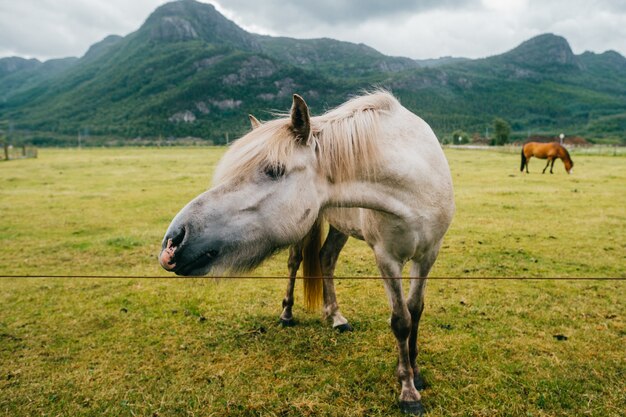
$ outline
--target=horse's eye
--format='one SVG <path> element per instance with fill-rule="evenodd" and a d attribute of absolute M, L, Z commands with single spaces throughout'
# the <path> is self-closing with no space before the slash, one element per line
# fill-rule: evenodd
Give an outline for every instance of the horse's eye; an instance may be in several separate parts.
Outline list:
<path fill-rule="evenodd" d="M 285 169 L 284 165 L 270 165 L 265 168 L 264 172 L 269 178 L 273 179 L 277 179 L 281 177 L 285 174 Z"/>

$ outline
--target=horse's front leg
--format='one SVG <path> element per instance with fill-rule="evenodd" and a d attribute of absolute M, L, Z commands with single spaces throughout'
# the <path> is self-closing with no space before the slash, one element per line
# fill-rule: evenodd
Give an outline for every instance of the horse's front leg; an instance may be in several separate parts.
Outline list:
<path fill-rule="evenodd" d="M 288 263 L 289 275 L 289 280 L 285 296 L 282 302 L 283 311 L 280 316 L 280 323 L 286 327 L 292 326 L 295 324 L 292 313 L 292 309 L 294 302 L 294 290 L 296 278 L 296 275 L 303 258 L 302 253 L 302 243 L 291 245 L 290 250 Z"/>
<path fill-rule="evenodd" d="M 550 158 L 548 158 L 547 163 L 542 172 L 544 175 L 546 170 L 550 164 L 551 161 Z"/>
<path fill-rule="evenodd" d="M 391 308 L 391 327 L 397 342 L 398 350 L 398 357 L 397 376 L 401 385 L 400 408 L 405 413 L 416 415 L 422 415 L 424 410 L 421 401 L 421 397 L 414 384 L 413 373 L 413 368 L 410 361 L 409 340 L 412 324 L 411 315 L 403 296 L 401 275 L 402 271 L 402 263 L 392 259 L 382 254 L 377 253 L 377 260 Z"/>
<path fill-rule="evenodd" d="M 409 339 L 409 357 L 414 376 L 414 384 L 417 390 L 422 390 L 426 388 L 426 383 L 419 370 L 417 363 L 417 358 L 419 351 L 418 339 L 419 331 L 419 324 L 424 308 L 424 298 L 426 283 L 426 274 L 419 274 L 419 264 L 414 263 L 411 270 L 411 281 L 408 302 L 408 306 L 411 316 L 411 331 Z"/>
<path fill-rule="evenodd" d="M 324 317 L 332 321 L 333 327 L 341 332 L 353 330 L 347 319 L 340 313 L 338 305 L 334 285 L 334 272 L 339 254 L 347 241 L 349 237 L 331 225 L 330 224 L 327 237 L 320 251 L 320 259 L 322 274 L 324 278 L 323 284 L 324 304 Z"/>

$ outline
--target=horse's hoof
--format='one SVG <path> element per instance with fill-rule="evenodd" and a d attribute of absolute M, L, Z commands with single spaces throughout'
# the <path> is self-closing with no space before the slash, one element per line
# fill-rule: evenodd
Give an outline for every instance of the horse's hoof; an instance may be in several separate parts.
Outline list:
<path fill-rule="evenodd" d="M 347 323 L 336 326 L 334 329 L 338 330 L 340 333 L 349 332 L 353 331 L 353 327 L 348 323 Z"/>
<path fill-rule="evenodd" d="M 402 413 L 417 416 L 423 416 L 425 411 L 421 401 L 400 401 L 399 406 Z"/>
<path fill-rule="evenodd" d="M 282 327 L 292 327 L 296 325 L 296 323 L 294 319 L 293 318 L 289 319 L 286 319 L 280 318 L 280 323 Z"/>
<path fill-rule="evenodd" d="M 427 382 L 421 374 L 417 374 L 414 378 L 414 384 L 415 388 L 419 391 L 421 391 L 427 388 L 428 386 Z"/>

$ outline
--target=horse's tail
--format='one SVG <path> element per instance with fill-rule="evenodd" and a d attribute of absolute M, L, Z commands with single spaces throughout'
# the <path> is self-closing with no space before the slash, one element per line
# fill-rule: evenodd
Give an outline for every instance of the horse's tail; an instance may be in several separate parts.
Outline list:
<path fill-rule="evenodd" d="M 524 146 L 522 146 L 521 155 L 521 166 L 520 171 L 523 172 L 524 170 L 525 164 L 526 166 L 527 160 L 524 151 Z"/>
<path fill-rule="evenodd" d="M 320 308 L 323 294 L 323 283 L 320 259 L 320 252 L 322 241 L 322 219 L 318 218 L 306 237 L 304 243 L 302 252 L 303 256 L 303 262 L 304 299 L 306 308 L 310 311 Z"/>

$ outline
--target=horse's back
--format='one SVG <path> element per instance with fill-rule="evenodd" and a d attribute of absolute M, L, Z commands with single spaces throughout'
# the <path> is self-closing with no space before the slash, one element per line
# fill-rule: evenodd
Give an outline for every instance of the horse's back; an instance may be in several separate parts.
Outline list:
<path fill-rule="evenodd" d="M 555 157 L 559 153 L 559 149 L 562 146 L 555 142 L 549 142 L 545 143 L 539 142 L 527 142 L 523 147 L 524 154 L 528 157 L 533 156 L 542 159 L 549 157 Z"/>

